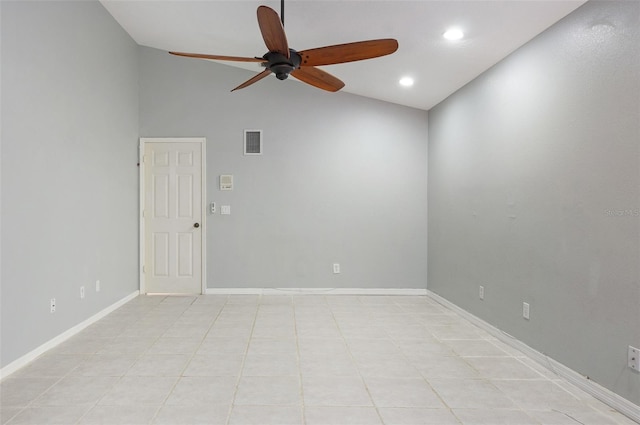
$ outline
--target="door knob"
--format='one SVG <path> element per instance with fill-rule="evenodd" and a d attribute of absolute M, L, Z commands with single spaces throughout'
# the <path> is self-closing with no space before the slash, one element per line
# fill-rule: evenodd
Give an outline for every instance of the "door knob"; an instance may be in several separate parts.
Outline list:
<path fill-rule="evenodd" d="M 200 227 L 200 224 L 199 223 L 195 223 L 194 226 L 196 228 Z"/>

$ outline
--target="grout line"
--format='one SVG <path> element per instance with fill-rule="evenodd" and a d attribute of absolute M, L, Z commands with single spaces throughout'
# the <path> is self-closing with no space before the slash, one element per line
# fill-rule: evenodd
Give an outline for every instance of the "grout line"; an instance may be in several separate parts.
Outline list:
<path fill-rule="evenodd" d="M 297 365 L 298 369 L 299 388 L 300 394 L 301 416 L 301 424 L 306 425 L 306 413 L 304 397 L 304 393 L 303 380 L 301 366 L 301 360 L 299 342 L 298 328 L 297 324 L 296 309 L 296 304 L 294 301 L 293 297 L 291 298 L 293 309 L 293 316 L 294 334 L 296 350 Z"/>
<path fill-rule="evenodd" d="M 423 373 L 416 369 L 417 374 L 419 375 L 431 390 L 436 397 L 449 412 L 455 420 L 462 424 L 461 420 L 454 414 L 453 410 L 445 401 L 442 397 L 431 384 L 427 378 L 423 374 Z M 410 315 L 411 319 L 417 323 L 423 326 L 431 335 L 435 339 L 441 344 L 446 345 L 446 343 L 444 343 L 436 337 L 430 329 L 416 318 Z M 406 356 L 403 350 L 399 347 L 398 347 L 402 357 L 413 367 L 412 363 Z M 454 350 L 450 350 L 456 355 L 457 355 Z M 400 305 L 401 309 L 403 307 Z"/>
<path fill-rule="evenodd" d="M 231 417 L 238 391 L 240 382 L 243 376 L 243 373 L 248 353 L 249 348 L 250 348 L 257 319 L 261 299 L 262 295 L 259 295 L 257 301 L 255 305 L 255 311 L 253 315 L 253 319 L 245 350 L 237 378 L 234 392 L 229 409 L 226 421 L 226 425 L 228 425 Z"/>
<path fill-rule="evenodd" d="M 215 317 L 211 322 L 207 330 L 201 338 L 200 342 L 186 362 L 178 378 L 174 384 L 171 389 L 163 400 L 156 412 L 151 418 L 150 423 L 153 423 L 157 419 L 158 415 L 162 409 L 166 404 L 166 402 L 175 390 L 178 384 L 184 376 L 184 372 L 186 371 L 198 350 L 201 348 L 203 343 L 211 329 L 223 310 L 224 305 L 221 307 Z M 199 296 L 194 298 L 194 299 L 189 305 L 176 320 L 177 321 L 180 317 L 184 316 L 184 313 L 189 310 L 190 307 L 193 306 L 199 297 Z M 158 338 L 154 343 L 158 341 L 164 333 L 158 337 Z M 154 345 L 152 344 L 149 348 L 150 348 Z M 175 326 L 175 320 L 173 324 Z M 216 306 L 218 304 L 213 304 Z"/>
<path fill-rule="evenodd" d="M 345 336 L 335 316 L 333 308 L 331 308 L 331 305 L 328 305 L 329 311 L 339 332 L 346 349 L 353 362 L 353 365 L 369 397 L 372 406 L 375 410 L 377 415 L 380 420 L 381 424 L 384 424 L 384 421 L 377 405 L 374 400 L 372 396 L 369 388 L 364 377 L 361 372 L 357 362 L 353 354 Z M 360 297 L 357 297 L 357 301 L 361 306 L 366 307 L 366 306 L 362 301 Z M 367 310 L 367 316 L 369 317 L 370 313 Z"/>

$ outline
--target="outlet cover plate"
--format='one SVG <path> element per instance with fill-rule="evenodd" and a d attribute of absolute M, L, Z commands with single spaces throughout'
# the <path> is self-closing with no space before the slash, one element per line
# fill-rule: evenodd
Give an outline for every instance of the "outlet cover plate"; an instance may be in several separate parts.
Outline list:
<path fill-rule="evenodd" d="M 640 349 L 630 346 L 628 348 L 628 367 L 638 372 L 640 372 Z"/>

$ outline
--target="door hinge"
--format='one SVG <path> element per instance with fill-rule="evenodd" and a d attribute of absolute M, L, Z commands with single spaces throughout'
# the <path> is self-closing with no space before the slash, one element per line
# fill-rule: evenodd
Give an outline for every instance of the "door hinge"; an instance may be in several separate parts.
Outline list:
<path fill-rule="evenodd" d="M 144 265 L 142 265 L 142 273 L 145 274 L 146 274 L 146 266 Z"/>

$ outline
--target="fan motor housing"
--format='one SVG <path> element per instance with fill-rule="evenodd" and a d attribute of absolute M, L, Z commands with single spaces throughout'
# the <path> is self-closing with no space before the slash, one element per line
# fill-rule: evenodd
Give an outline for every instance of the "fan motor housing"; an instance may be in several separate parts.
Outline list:
<path fill-rule="evenodd" d="M 290 53 L 290 57 L 289 58 L 278 52 L 268 52 L 263 57 L 267 62 L 266 67 L 274 73 L 279 80 L 284 80 L 288 78 L 289 74 L 300 66 L 301 61 L 301 57 L 294 49 L 289 49 Z"/>

